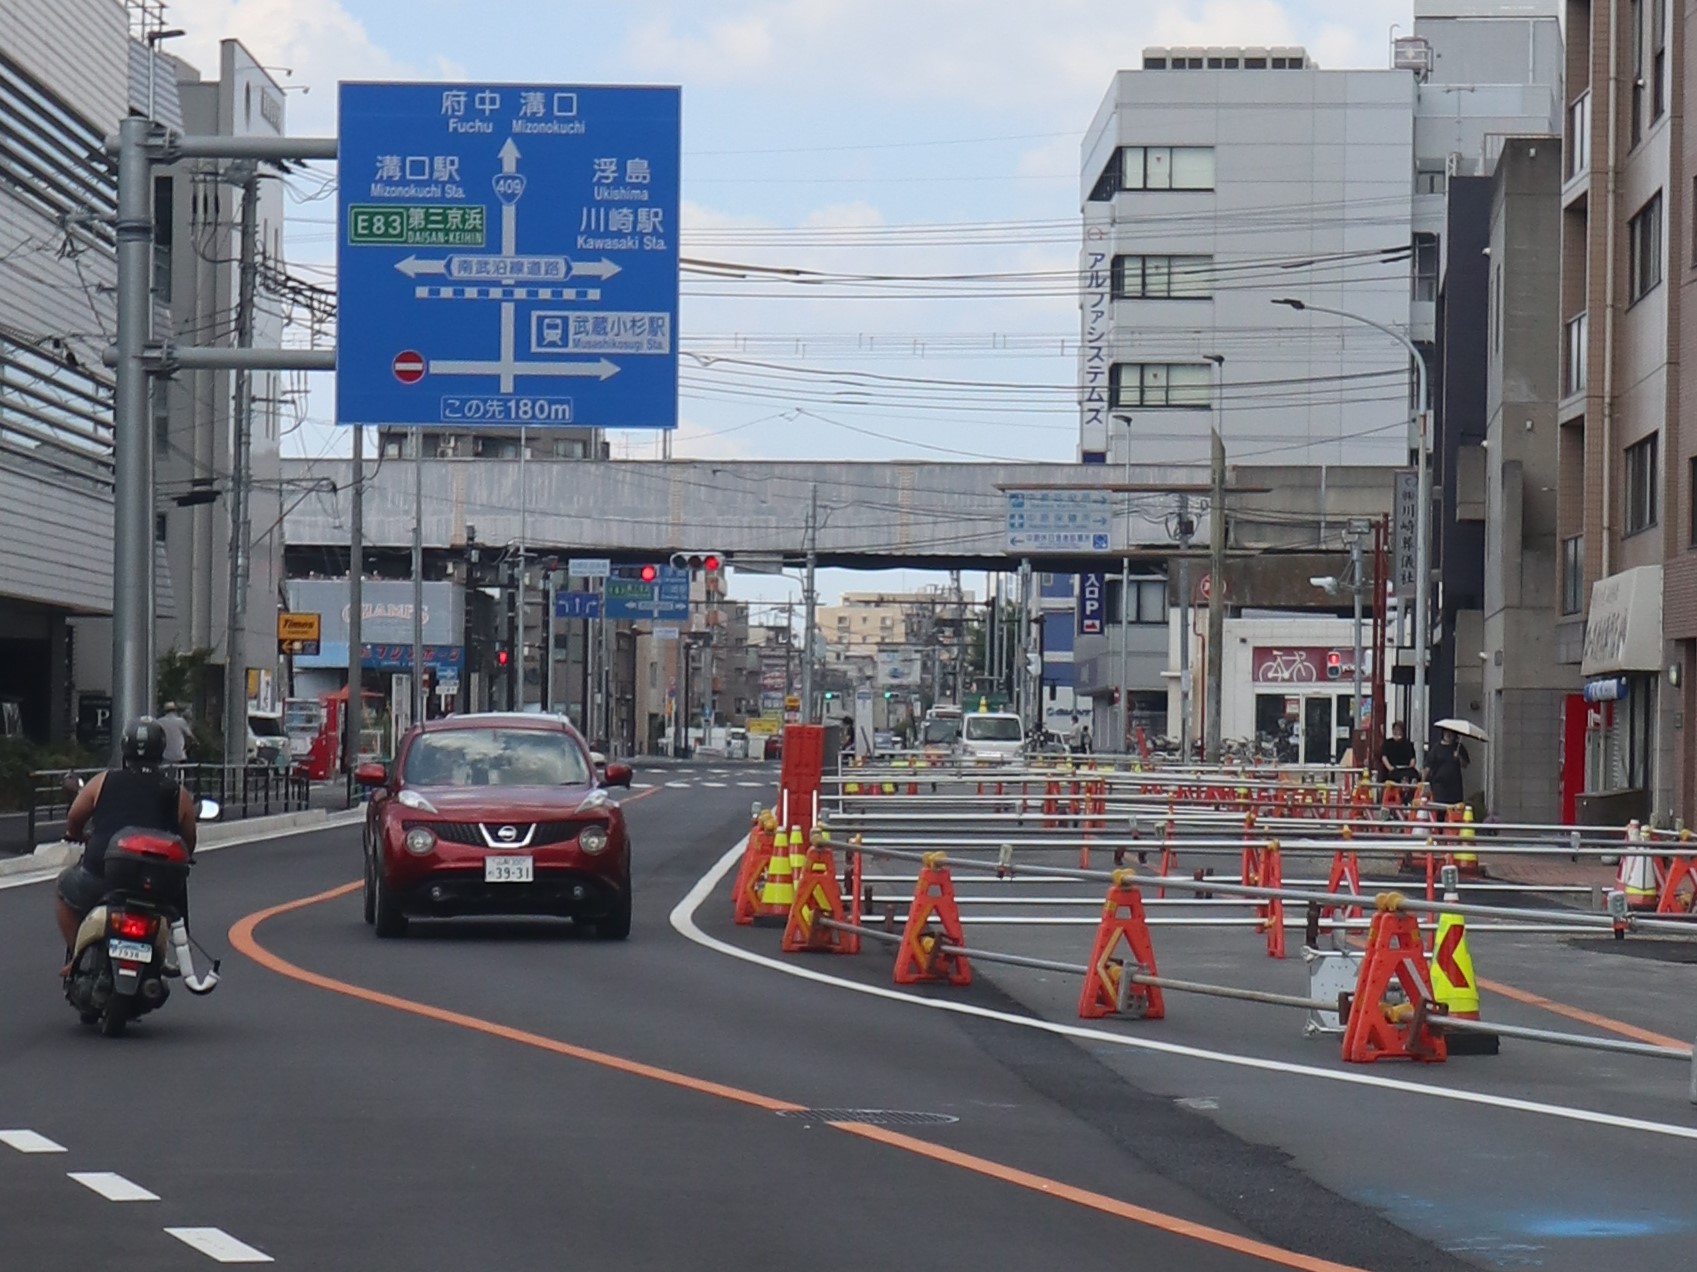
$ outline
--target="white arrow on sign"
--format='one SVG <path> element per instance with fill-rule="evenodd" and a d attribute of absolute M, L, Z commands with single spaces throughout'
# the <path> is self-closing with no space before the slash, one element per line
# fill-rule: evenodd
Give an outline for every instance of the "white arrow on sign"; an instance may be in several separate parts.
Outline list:
<path fill-rule="evenodd" d="M 444 260 L 423 260 L 412 254 L 395 264 L 395 268 L 409 277 L 416 277 L 421 274 L 446 274 L 448 263 Z"/>
<path fill-rule="evenodd" d="M 512 380 L 515 375 L 590 377 L 606 380 L 620 371 L 619 365 L 603 358 L 592 361 L 521 363 L 510 360 L 430 360 L 429 373 L 433 375 L 501 375 L 504 392 L 512 392 Z"/>
<path fill-rule="evenodd" d="M 502 240 L 501 255 L 512 256 L 516 251 L 516 201 L 504 201 L 502 208 Z M 509 175 L 515 173 L 520 152 L 513 139 L 509 137 L 499 151 L 503 175 Z"/>
<path fill-rule="evenodd" d="M 622 267 L 604 256 L 599 262 L 579 262 L 574 260 L 570 262 L 570 277 L 586 276 L 607 279 L 621 272 Z"/>

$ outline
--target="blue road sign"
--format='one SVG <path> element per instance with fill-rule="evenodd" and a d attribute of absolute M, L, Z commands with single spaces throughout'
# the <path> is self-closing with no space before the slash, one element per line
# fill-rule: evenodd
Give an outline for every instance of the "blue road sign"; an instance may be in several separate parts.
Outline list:
<path fill-rule="evenodd" d="M 681 93 L 676 87 L 469 85 L 445 83 L 345 83 L 340 86 L 337 412 L 339 424 L 655 428 L 676 427 Z"/>
<path fill-rule="evenodd" d="M 561 619 L 590 619 L 599 618 L 602 613 L 602 597 L 598 592 L 578 591 L 557 592 L 555 599 L 555 617 Z"/>
<path fill-rule="evenodd" d="M 1079 576 L 1079 587 L 1076 634 L 1081 635 L 1103 635 L 1105 628 L 1105 574 L 1098 572 L 1087 572 Z"/>
<path fill-rule="evenodd" d="M 616 575 L 606 582 L 607 614 L 609 618 L 621 620 L 686 621 L 690 618 L 690 579 L 688 571 L 660 565 L 658 581 L 646 584 L 636 577 Z"/>

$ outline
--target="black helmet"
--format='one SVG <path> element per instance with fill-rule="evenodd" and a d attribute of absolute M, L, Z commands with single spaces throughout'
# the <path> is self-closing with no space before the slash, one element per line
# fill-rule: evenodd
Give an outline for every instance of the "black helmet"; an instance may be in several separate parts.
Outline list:
<path fill-rule="evenodd" d="M 121 743 L 122 757 L 126 765 L 158 765 L 163 759 L 166 747 L 166 735 L 161 725 L 152 716 L 143 716 L 129 723 L 123 731 Z"/>

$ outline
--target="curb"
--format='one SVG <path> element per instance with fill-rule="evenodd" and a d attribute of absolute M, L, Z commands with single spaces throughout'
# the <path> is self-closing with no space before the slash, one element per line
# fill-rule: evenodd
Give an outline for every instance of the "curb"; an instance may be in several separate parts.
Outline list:
<path fill-rule="evenodd" d="M 366 810 L 362 807 L 333 813 L 320 809 L 206 825 L 198 836 L 197 853 L 249 843 L 260 842 L 315 830 L 356 823 L 364 817 Z M 79 859 L 82 849 L 80 844 L 58 841 L 37 846 L 33 853 L 0 861 L 0 878 L 40 872 L 44 880 Z"/>

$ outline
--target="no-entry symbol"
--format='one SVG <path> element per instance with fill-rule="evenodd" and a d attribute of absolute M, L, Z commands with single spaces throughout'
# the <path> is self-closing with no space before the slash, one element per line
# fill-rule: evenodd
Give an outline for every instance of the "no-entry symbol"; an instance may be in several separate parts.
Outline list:
<path fill-rule="evenodd" d="M 404 384 L 412 384 L 421 380 L 425 372 L 425 362 L 423 356 L 416 351 L 407 350 L 396 354 L 392 362 L 392 370 L 397 380 Z"/>

